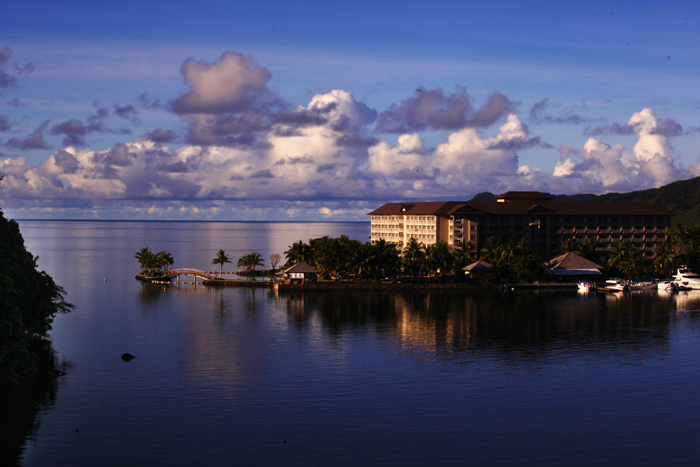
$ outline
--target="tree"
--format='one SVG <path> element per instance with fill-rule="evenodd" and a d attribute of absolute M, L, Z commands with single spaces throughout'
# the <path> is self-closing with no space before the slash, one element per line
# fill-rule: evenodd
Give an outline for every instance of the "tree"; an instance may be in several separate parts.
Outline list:
<path fill-rule="evenodd" d="M 460 269 L 466 266 L 471 263 L 471 242 L 464 242 L 456 246 L 453 251 L 454 259 L 454 264 L 455 270 Z"/>
<path fill-rule="evenodd" d="M 156 257 L 157 263 L 160 268 L 164 268 L 167 270 L 168 266 L 172 266 L 174 262 L 172 255 L 169 252 L 165 251 L 160 251 L 162 252 L 157 253 Z"/>
<path fill-rule="evenodd" d="M 562 242 L 561 242 L 556 252 L 557 255 L 562 255 L 566 253 L 575 251 L 576 247 L 576 245 L 575 241 L 571 238 L 567 238 Z"/>
<path fill-rule="evenodd" d="M 248 255 L 247 256 L 247 265 L 248 269 L 253 269 L 254 271 L 256 267 L 264 265 L 264 261 L 262 257 L 259 253 L 255 252 L 253 252 Z"/>
<path fill-rule="evenodd" d="M 480 251 L 480 259 L 489 262 L 495 266 L 501 253 L 500 250 L 504 242 L 503 238 L 498 236 L 491 236 L 485 241 L 483 246 Z"/>
<path fill-rule="evenodd" d="M 146 270 L 150 270 L 155 267 L 155 255 L 148 247 L 144 247 L 138 252 L 133 256 L 139 263 L 142 271 Z"/>
<path fill-rule="evenodd" d="M 277 269 L 277 265 L 280 263 L 281 259 L 281 255 L 275 253 L 270 255 L 270 261 L 271 267 L 273 271 Z"/>
<path fill-rule="evenodd" d="M 451 272 L 454 260 L 454 258 L 447 242 L 443 240 L 431 245 L 426 249 L 427 265 L 427 270 L 431 273 L 436 273 L 442 276 Z"/>
<path fill-rule="evenodd" d="M 286 265 L 291 266 L 299 262 L 303 262 L 312 263 L 312 250 L 310 246 L 300 240 L 293 244 L 288 250 L 284 252 L 287 261 Z"/>
<path fill-rule="evenodd" d="M 655 249 L 654 268 L 658 275 L 662 277 L 667 277 L 671 275 L 674 268 L 675 258 L 673 245 L 669 241 L 657 244 Z"/>
<path fill-rule="evenodd" d="M 36 257 L 26 250 L 19 226 L 15 221 L 7 220 L 0 210 L 0 300 L 0 388 L 7 383 L 14 384 L 30 380 L 39 375 L 40 354 L 46 349 L 46 342 L 54 317 L 58 314 L 70 312 L 73 306 L 64 300 L 64 290 L 45 272 L 38 270 Z"/>
<path fill-rule="evenodd" d="M 622 262 L 625 258 L 630 250 L 630 249 L 634 249 L 634 245 L 628 241 L 626 242 L 617 242 L 611 245 L 610 254 L 609 252 L 607 263 L 608 268 L 618 269 Z"/>
<path fill-rule="evenodd" d="M 217 253 L 215 258 L 214 259 L 213 258 L 211 263 L 212 265 L 216 264 L 220 264 L 220 278 L 224 277 L 223 276 L 223 264 L 227 263 L 231 263 L 230 256 L 226 255 L 224 250 L 220 249 Z"/>
<path fill-rule="evenodd" d="M 402 256 L 401 256 L 404 267 L 407 268 L 412 276 L 417 268 L 419 270 L 425 258 L 425 247 L 414 238 L 412 236 L 408 241 L 402 252 Z"/>
<path fill-rule="evenodd" d="M 641 253 L 635 248 L 631 248 L 618 265 L 618 269 L 629 279 L 636 277 L 645 269 L 644 259 Z"/>
<path fill-rule="evenodd" d="M 600 250 L 597 237 L 588 237 L 585 241 L 578 244 L 575 249 L 575 253 L 591 261 L 597 262 Z"/>

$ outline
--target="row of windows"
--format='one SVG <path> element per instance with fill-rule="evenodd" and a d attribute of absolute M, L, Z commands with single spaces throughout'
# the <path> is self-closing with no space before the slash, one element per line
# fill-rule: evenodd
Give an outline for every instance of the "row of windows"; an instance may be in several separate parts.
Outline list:
<path fill-rule="evenodd" d="M 668 225 L 669 221 L 668 216 L 610 216 L 553 216 L 549 217 L 525 216 L 484 216 L 479 220 L 491 224 L 525 224 L 523 223 L 553 224 L 603 225 L 616 224 L 639 225 Z M 476 216 L 469 219 L 473 222 L 477 221 Z M 461 219 L 455 219 L 455 223 L 460 223 Z"/>

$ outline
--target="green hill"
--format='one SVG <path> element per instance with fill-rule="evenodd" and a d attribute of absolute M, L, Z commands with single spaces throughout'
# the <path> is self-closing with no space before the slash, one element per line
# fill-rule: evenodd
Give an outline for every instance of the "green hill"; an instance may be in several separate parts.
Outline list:
<path fill-rule="evenodd" d="M 594 197 L 589 201 L 594 202 L 637 202 L 651 204 L 662 204 L 669 208 L 675 215 L 673 221 L 674 225 L 680 223 L 691 226 L 700 225 L 700 176 L 692 179 L 674 182 L 668 185 L 655 189 L 644 190 L 627 193 L 610 193 Z"/>

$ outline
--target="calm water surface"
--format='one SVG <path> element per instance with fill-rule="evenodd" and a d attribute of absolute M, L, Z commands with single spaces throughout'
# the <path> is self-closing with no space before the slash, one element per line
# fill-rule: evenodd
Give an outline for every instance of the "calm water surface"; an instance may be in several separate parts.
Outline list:
<path fill-rule="evenodd" d="M 199 223 L 19 221 L 28 249 L 40 257 L 39 264 L 65 288 L 76 311 L 56 319 L 51 335 L 55 349 L 68 367 L 68 374 L 61 378 L 55 402 L 42 408 L 36 433 L 27 441 L 22 462 L 26 466 L 177 465 L 697 465 L 700 460 L 700 293 L 578 296 L 577 292 L 457 293 L 313 293 L 276 295 L 270 290 L 146 285 L 133 279 L 139 268 L 132 255 L 144 246 L 173 253 L 175 266 L 208 269 L 216 251 L 222 247 L 234 260 L 254 250 L 262 254 L 268 266 L 270 253 L 283 253 L 295 240 L 345 234 L 366 242 L 370 230 L 367 223 Z M 127 364 L 119 358 L 125 351 L 137 357 Z"/>

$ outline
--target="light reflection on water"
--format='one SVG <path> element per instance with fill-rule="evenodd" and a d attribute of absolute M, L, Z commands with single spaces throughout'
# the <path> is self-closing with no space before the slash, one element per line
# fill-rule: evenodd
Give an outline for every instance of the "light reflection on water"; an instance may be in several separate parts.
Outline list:
<path fill-rule="evenodd" d="M 230 238 L 244 254 L 258 248 L 265 258 L 291 244 L 265 251 L 262 245 L 279 245 L 289 233 L 276 224 L 265 224 L 266 237 L 259 240 L 262 223 L 251 237 L 241 225 L 232 231 L 221 225 L 152 226 L 146 223 L 71 223 L 20 223 L 29 248 L 41 257 L 40 264 L 64 286 L 77 311 L 57 319 L 52 336 L 56 350 L 74 363 L 58 392 L 55 406 L 43 414 L 36 439 L 28 442 L 25 465 L 359 465 L 453 464 L 590 465 L 695 465 L 700 453 L 694 441 L 700 425 L 700 371 L 697 361 L 700 339 L 700 293 L 605 295 L 579 295 L 575 292 L 383 293 L 275 293 L 271 290 L 147 285 L 134 280 L 136 265 L 132 254 L 150 241 L 152 250 L 168 249 L 176 259 L 197 257 L 202 265 Z M 365 225 L 283 225 L 290 230 L 316 236 L 357 228 L 356 239 L 364 235 Z M 138 357 L 127 364 L 118 358 L 125 351 Z"/>

